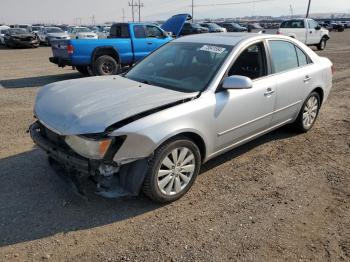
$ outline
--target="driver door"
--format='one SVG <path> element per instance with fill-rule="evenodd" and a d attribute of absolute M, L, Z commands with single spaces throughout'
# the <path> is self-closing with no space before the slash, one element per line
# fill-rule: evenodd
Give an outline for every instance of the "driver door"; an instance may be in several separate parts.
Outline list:
<path fill-rule="evenodd" d="M 267 78 L 268 72 L 265 44 L 263 42 L 259 42 L 248 47 L 240 54 L 228 72 L 226 76 L 237 75 L 242 75 L 253 79 L 253 86 L 249 89 L 244 89 L 218 90 L 216 94 L 216 105 L 215 114 L 217 126 L 217 138 L 216 149 L 217 151 L 245 141 L 257 134 L 267 129 L 271 126 L 273 113 L 276 99 L 276 79 L 272 76 Z"/>
<path fill-rule="evenodd" d="M 169 41 L 168 37 L 166 37 L 163 31 L 156 26 L 150 25 L 146 25 L 147 43 L 149 51 L 149 52 L 153 52 L 153 51 Z"/>

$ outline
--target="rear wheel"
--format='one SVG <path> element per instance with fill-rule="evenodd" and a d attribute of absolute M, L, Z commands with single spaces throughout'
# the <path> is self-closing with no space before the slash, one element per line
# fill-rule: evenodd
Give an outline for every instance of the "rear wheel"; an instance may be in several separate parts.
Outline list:
<path fill-rule="evenodd" d="M 300 132 L 304 132 L 304 133 L 310 130 L 313 126 L 317 118 L 319 111 L 321 103 L 320 97 L 318 93 L 316 92 L 312 92 L 308 97 L 304 103 L 294 124 L 294 125 Z"/>
<path fill-rule="evenodd" d="M 120 66 L 116 60 L 112 57 L 108 55 L 102 55 L 95 60 L 94 65 L 94 73 L 97 75 L 115 75 L 119 73 L 120 71 Z"/>
<path fill-rule="evenodd" d="M 148 197 L 154 201 L 164 203 L 174 201 L 182 197 L 192 186 L 199 172 L 201 164 L 201 158 L 199 149 L 195 143 L 185 137 L 181 137 L 167 142 L 158 148 L 150 160 L 143 187 L 143 191 Z"/>
<path fill-rule="evenodd" d="M 324 50 L 326 46 L 327 40 L 325 37 L 323 37 L 320 42 L 317 46 L 317 49 L 320 50 Z"/>

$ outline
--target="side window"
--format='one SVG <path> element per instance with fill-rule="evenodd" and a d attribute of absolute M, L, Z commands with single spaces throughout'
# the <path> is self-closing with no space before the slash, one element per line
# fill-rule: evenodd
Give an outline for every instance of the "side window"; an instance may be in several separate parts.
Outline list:
<path fill-rule="evenodd" d="M 313 26 L 312 20 L 307 20 L 309 28 L 310 29 L 314 29 L 314 24 Z"/>
<path fill-rule="evenodd" d="M 227 76 L 235 75 L 239 75 L 248 77 L 252 79 L 256 79 L 267 75 L 267 70 L 266 55 L 264 45 L 261 41 L 261 43 L 257 43 L 250 46 L 242 52 L 230 69 Z"/>
<path fill-rule="evenodd" d="M 155 26 L 147 25 L 146 30 L 147 28 L 147 37 L 150 37 L 159 38 L 163 37 L 163 33 L 159 28 Z"/>
<path fill-rule="evenodd" d="M 276 40 L 270 40 L 269 42 L 271 53 L 272 62 L 275 74 L 276 73 L 277 73 L 292 69 L 298 67 L 298 61 L 294 45 L 292 43 L 284 41 Z"/>
<path fill-rule="evenodd" d="M 116 24 L 112 26 L 110 30 L 110 34 L 109 38 L 130 38 L 128 27 L 128 25 L 120 24 Z"/>
<path fill-rule="evenodd" d="M 145 27 L 142 25 L 136 25 L 133 27 L 134 31 L 135 38 L 146 38 L 146 34 Z"/>
<path fill-rule="evenodd" d="M 298 63 L 300 67 L 309 64 L 309 60 L 310 61 L 306 54 L 300 49 L 299 48 L 295 46 L 296 54 L 297 52 Z"/>

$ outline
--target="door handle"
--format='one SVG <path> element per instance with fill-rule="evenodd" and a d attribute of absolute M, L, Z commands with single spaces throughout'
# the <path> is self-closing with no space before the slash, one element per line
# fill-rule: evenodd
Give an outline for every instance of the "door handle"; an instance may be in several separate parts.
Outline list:
<path fill-rule="evenodd" d="M 154 43 L 150 42 L 147 42 L 148 45 L 152 45 Z"/>
<path fill-rule="evenodd" d="M 265 91 L 264 96 L 268 96 L 274 93 L 275 91 L 270 88 L 267 88 L 266 93 Z"/>
<path fill-rule="evenodd" d="M 309 76 L 305 76 L 304 80 L 304 84 L 305 83 L 311 80 L 312 78 Z"/>

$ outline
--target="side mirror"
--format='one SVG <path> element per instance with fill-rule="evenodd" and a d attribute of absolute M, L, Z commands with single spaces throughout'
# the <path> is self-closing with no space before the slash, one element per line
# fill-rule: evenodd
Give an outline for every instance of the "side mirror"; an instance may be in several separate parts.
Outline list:
<path fill-rule="evenodd" d="M 234 75 L 228 77 L 223 80 L 222 88 L 227 89 L 251 89 L 253 84 L 251 79 L 244 76 Z"/>
<path fill-rule="evenodd" d="M 320 30 L 321 28 L 321 26 L 319 25 L 315 27 L 315 30 Z"/>

